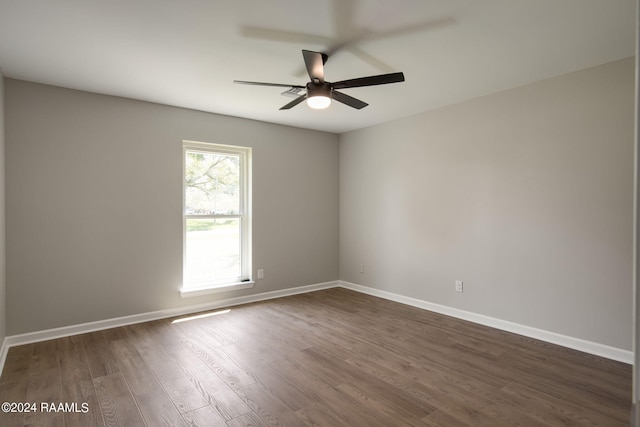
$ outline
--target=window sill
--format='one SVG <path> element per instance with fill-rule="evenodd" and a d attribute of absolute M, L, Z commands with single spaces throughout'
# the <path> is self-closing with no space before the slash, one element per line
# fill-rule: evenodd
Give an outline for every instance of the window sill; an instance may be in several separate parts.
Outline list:
<path fill-rule="evenodd" d="M 216 293 L 252 288 L 256 282 L 253 281 L 245 281 L 241 282 L 228 283 L 208 286 L 188 288 L 184 288 L 184 287 L 180 289 L 180 294 L 182 298 L 193 297 Z"/>

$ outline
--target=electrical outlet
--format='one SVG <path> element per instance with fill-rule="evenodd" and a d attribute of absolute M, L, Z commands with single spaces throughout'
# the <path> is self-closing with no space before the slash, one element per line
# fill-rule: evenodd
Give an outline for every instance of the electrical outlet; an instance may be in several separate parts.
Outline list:
<path fill-rule="evenodd" d="M 364 273 L 365 272 L 365 268 L 364 264 L 361 264 L 360 267 L 360 273 Z"/>
<path fill-rule="evenodd" d="M 258 269 L 257 272 L 257 278 L 259 279 L 263 279 L 264 277 L 264 269 Z"/>
<path fill-rule="evenodd" d="M 458 292 L 462 293 L 463 291 L 463 281 L 459 280 L 456 280 L 455 283 L 455 288 L 456 292 Z"/>

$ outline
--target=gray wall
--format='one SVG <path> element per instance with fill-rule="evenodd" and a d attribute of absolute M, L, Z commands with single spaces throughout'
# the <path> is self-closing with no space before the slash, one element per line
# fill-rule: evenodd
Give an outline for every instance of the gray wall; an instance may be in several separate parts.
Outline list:
<path fill-rule="evenodd" d="M 6 336 L 6 301 L 5 297 L 6 287 L 5 248 L 5 159 L 5 142 L 4 107 L 4 78 L 2 74 L 2 70 L 0 70 L 0 345 Z"/>
<path fill-rule="evenodd" d="M 7 79 L 5 83 L 6 119 L 7 331 L 10 335 L 228 298 L 336 280 L 338 275 L 338 135 L 281 126 Z M 181 300 L 178 292 L 182 278 L 182 212 L 181 141 L 185 139 L 253 147 L 253 269 L 264 268 L 266 277 L 252 289 Z"/>
<path fill-rule="evenodd" d="M 340 279 L 355 283 L 623 349 L 631 349 L 632 325 L 632 237 L 634 94 L 634 60 L 628 59 L 573 73 L 416 116 L 340 135 Z M 454 280 L 464 280 L 464 293 L 454 292 Z M 365 273 L 360 273 L 360 264 L 365 264 Z"/>

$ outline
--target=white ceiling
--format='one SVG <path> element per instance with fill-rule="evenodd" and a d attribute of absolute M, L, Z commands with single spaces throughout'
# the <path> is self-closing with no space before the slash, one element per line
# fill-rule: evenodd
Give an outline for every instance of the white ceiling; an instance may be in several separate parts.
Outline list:
<path fill-rule="evenodd" d="M 201 0 L 0 0 L 0 68 L 7 77 L 294 126 L 340 133 L 403 117 L 547 78 L 634 55 L 635 0 Z M 325 78 L 334 81 L 395 71 L 404 71 L 406 83 L 343 90 L 371 105 L 359 111 L 335 102 L 325 111 L 311 110 L 303 103 L 286 112 L 277 110 L 292 99 L 280 95 L 282 88 L 235 85 L 233 79 L 304 85 L 302 49 L 321 51 L 344 44 L 325 64 Z"/>

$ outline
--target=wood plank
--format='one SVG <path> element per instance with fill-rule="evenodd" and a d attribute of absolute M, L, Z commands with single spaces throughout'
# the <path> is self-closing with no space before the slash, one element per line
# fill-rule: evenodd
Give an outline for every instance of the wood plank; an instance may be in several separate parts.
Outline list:
<path fill-rule="evenodd" d="M 344 380 L 356 386 L 366 390 L 366 395 L 372 399 L 382 403 L 387 407 L 392 407 L 399 413 L 405 413 L 417 418 L 421 418 L 436 410 L 426 402 L 417 400 L 396 387 L 358 368 L 356 370 L 354 364 L 344 363 L 338 358 L 329 352 L 325 352 L 323 349 L 313 347 L 303 351 L 312 357 L 316 357 L 328 366 L 332 366 L 337 368 Z"/>
<path fill-rule="evenodd" d="M 189 374 L 183 367 L 161 349 L 150 344 L 138 345 L 137 349 L 141 356 L 154 374 L 178 410 L 182 413 L 189 412 L 207 405 L 208 403 L 199 392 L 195 385 L 189 379 Z"/>
<path fill-rule="evenodd" d="M 129 390 L 125 380 L 121 373 L 116 373 L 100 377 L 94 379 L 94 384 L 105 426 L 110 427 L 115 426 L 144 425 L 144 422 L 138 409 L 135 401 Z"/>
<path fill-rule="evenodd" d="M 227 423 L 215 409 L 207 405 L 207 406 L 182 414 L 182 416 L 186 423 L 190 427 L 227 427 Z"/>
<path fill-rule="evenodd" d="M 240 365 L 217 348 L 209 347 L 206 343 L 200 342 L 195 342 L 186 339 L 185 343 L 191 351 L 195 354 L 228 385 L 233 389 L 253 384 L 256 382 L 249 369 Z"/>
<path fill-rule="evenodd" d="M 390 425 L 388 420 L 378 418 L 373 405 L 366 405 L 361 402 L 359 398 L 355 398 L 349 394 L 342 391 L 334 387 L 323 387 L 317 391 L 324 406 L 331 410 L 333 416 L 340 421 L 339 425 L 381 427 L 386 427 Z"/>
<path fill-rule="evenodd" d="M 28 384 L 25 402 L 30 402 L 35 403 L 38 407 L 44 402 L 50 402 L 57 403 L 62 401 L 62 390 L 59 360 L 59 341 L 55 340 L 50 340 L 35 346 L 31 355 L 31 362 L 28 373 Z M 39 409 L 34 412 L 25 413 L 25 424 L 30 425 L 47 424 L 56 425 L 60 422 L 58 418 L 62 419 L 62 414 L 44 412 Z"/>
<path fill-rule="evenodd" d="M 511 393 L 524 398 L 535 404 L 544 410 L 546 414 L 552 414 L 556 419 L 548 421 L 557 423 L 549 425 L 593 425 L 607 427 L 619 427 L 628 426 L 628 421 L 624 422 L 618 421 L 596 411 L 589 407 L 582 407 L 548 395 L 518 383 L 513 383 L 504 388 L 504 391 Z"/>
<path fill-rule="evenodd" d="M 482 413 L 482 404 L 470 393 L 462 393 L 461 390 L 443 388 L 444 383 L 434 383 L 427 378 L 407 376 L 390 369 L 373 361 L 362 362 L 355 360 L 348 361 L 355 364 L 371 375 L 387 383 L 392 387 L 396 387 L 404 393 L 432 408 L 437 409 L 449 414 L 456 414 L 456 417 L 470 425 L 497 425 L 498 420 Z"/>
<path fill-rule="evenodd" d="M 254 359 L 251 368 L 256 380 L 270 393 L 279 399 L 294 411 L 309 405 L 313 404 L 315 400 L 281 376 L 267 364 L 260 361 L 260 359 Z M 245 353 L 244 348 L 237 345 L 228 345 L 220 349 L 233 359 L 248 365 L 251 364 L 251 354 Z M 278 360 L 272 363 L 278 363 Z"/>
<path fill-rule="evenodd" d="M 85 352 L 89 365 L 92 377 L 96 378 L 119 372 L 117 361 L 111 350 L 110 340 L 107 332 L 103 331 L 96 332 L 80 335 L 84 346 Z"/>
<path fill-rule="evenodd" d="M 112 343 L 112 352 L 117 361 L 118 367 L 126 379 L 131 391 L 134 396 L 156 391 L 162 388 L 162 387 L 155 376 L 129 339 L 117 340 Z"/>
<path fill-rule="evenodd" d="M 468 424 L 456 418 L 452 415 L 447 413 L 440 410 L 438 410 L 433 413 L 423 418 L 422 420 L 427 426 L 436 427 L 469 427 Z"/>
<path fill-rule="evenodd" d="M 136 396 L 136 400 L 147 426 L 151 427 L 160 426 L 182 427 L 187 426 L 187 424 L 172 402 L 165 393 L 160 390 L 155 392 L 151 392 Z"/>
<path fill-rule="evenodd" d="M 2 380 L 0 383 L 0 402 L 4 403 L 5 402 L 27 402 L 26 398 L 28 386 L 28 374 L 17 376 L 12 374 L 5 377 L 3 372 Z M 17 426 L 24 425 L 25 414 L 22 412 L 8 412 L 0 411 L 0 425 L 5 426 Z"/>
<path fill-rule="evenodd" d="M 612 376 L 604 376 L 600 373 L 592 370 L 585 370 L 552 357 L 544 362 L 537 359 L 514 354 L 505 354 L 501 359 L 503 368 L 508 368 L 514 372 L 513 378 L 514 382 L 526 383 L 528 386 L 550 394 L 551 387 L 558 390 L 562 395 L 553 394 L 557 397 L 563 397 L 570 393 L 585 392 L 622 402 L 631 400 L 627 387 L 621 387 L 620 379 Z"/>
<path fill-rule="evenodd" d="M 66 427 L 76 427 L 104 426 L 104 422 L 100 414 L 99 405 L 84 348 L 82 340 L 77 336 L 60 338 L 60 372 L 62 388 L 62 401 L 66 403 L 75 403 L 79 408 L 85 403 L 88 408 L 88 412 L 76 411 L 67 412 L 63 414 Z"/>
<path fill-rule="evenodd" d="M 29 344 L 21 346 L 12 347 L 8 350 L 7 357 L 0 381 L 0 402 L 26 402 L 26 398 L 29 381 L 29 369 L 31 365 L 31 356 L 34 350 L 35 344 Z M 13 426 L 24 425 L 24 413 L 20 412 L 0 412 L 0 425 Z"/>
<path fill-rule="evenodd" d="M 63 415 L 60 413 L 41 413 L 41 414 L 36 421 L 35 419 L 30 422 L 24 424 L 25 427 L 65 427 Z"/>
<path fill-rule="evenodd" d="M 352 427 L 347 422 L 337 418 L 335 412 L 324 404 L 318 403 L 314 403 L 314 404 L 298 410 L 295 413 L 298 418 L 306 425 L 314 427 Z"/>
<path fill-rule="evenodd" d="M 9 348 L 7 356 L 0 380 L 0 385 L 6 381 L 13 381 L 25 377 L 28 373 L 31 363 L 31 356 L 33 353 L 36 344 L 28 344 L 20 346 L 16 346 Z"/>
<path fill-rule="evenodd" d="M 270 426 L 295 426 L 300 423 L 300 419 L 296 417 L 295 413 L 276 397 L 269 393 L 268 389 L 264 388 L 261 383 L 255 383 L 236 390 L 238 394 L 259 418 L 265 422 Z"/>
<path fill-rule="evenodd" d="M 270 423 L 269 425 L 253 412 L 249 412 L 251 413 L 244 414 L 231 420 L 226 423 L 228 427 L 270 427 Z"/>
<path fill-rule="evenodd" d="M 201 341 L 203 340 L 207 342 L 209 346 L 215 348 L 224 346 L 236 342 L 237 338 L 230 338 L 231 334 L 220 327 L 220 322 L 216 321 L 219 319 L 211 319 L 208 321 L 202 318 L 200 322 L 189 321 L 181 323 L 174 324 L 170 327 L 177 330 L 180 336 L 189 337 Z"/>
<path fill-rule="evenodd" d="M 225 420 L 229 420 L 251 411 L 251 410 L 227 384 L 196 355 L 185 346 L 171 354 L 180 364 L 185 375 L 208 404 L 210 406 L 215 409 L 221 418 Z"/>
<path fill-rule="evenodd" d="M 573 390 L 563 397 L 563 401 L 570 403 L 579 407 L 589 407 L 596 410 L 598 412 L 618 421 L 625 422 L 629 421 L 629 415 L 631 412 L 631 398 L 625 401 L 614 399 L 608 396 L 595 395 L 587 391 Z"/>
<path fill-rule="evenodd" d="M 358 408 L 361 418 L 369 417 L 373 417 L 377 422 L 381 422 L 385 425 L 400 425 L 410 427 L 414 427 L 423 425 L 419 417 L 408 411 L 402 410 L 399 406 L 391 404 L 381 393 L 372 394 L 372 388 L 364 384 L 358 386 L 348 383 L 344 383 L 335 387 L 351 404 L 352 408 Z M 424 416 L 424 413 L 419 414 Z"/>

